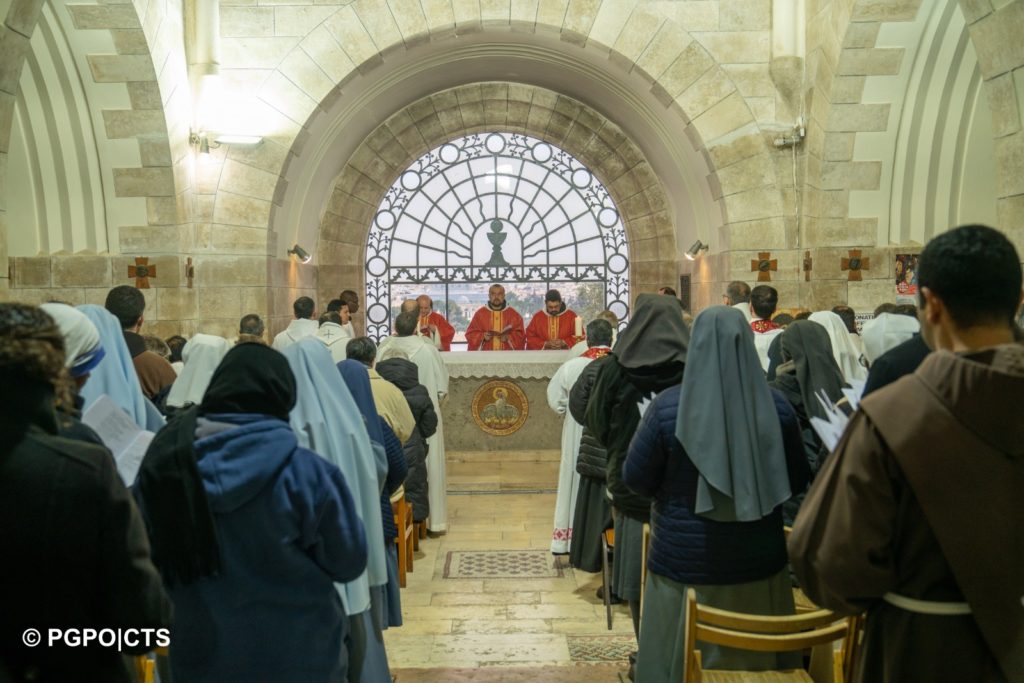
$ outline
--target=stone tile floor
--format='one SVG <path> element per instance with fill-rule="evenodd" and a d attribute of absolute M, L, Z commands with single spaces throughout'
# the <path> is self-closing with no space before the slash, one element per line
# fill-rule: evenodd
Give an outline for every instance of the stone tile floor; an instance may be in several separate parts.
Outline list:
<path fill-rule="evenodd" d="M 613 631 L 606 630 L 604 607 L 594 594 L 601 582 L 600 575 L 581 572 L 565 567 L 562 578 L 471 579 L 444 579 L 444 564 L 449 551 L 539 549 L 549 548 L 555 495 L 548 493 L 479 493 L 449 496 L 449 533 L 422 541 L 406 589 L 402 590 L 403 627 L 386 630 L 385 638 L 390 664 L 397 681 L 510 681 L 585 680 L 589 683 L 616 682 L 626 665 L 624 661 L 610 663 L 598 655 L 606 642 L 610 659 L 624 657 L 633 634 L 627 609 L 615 606 Z"/>

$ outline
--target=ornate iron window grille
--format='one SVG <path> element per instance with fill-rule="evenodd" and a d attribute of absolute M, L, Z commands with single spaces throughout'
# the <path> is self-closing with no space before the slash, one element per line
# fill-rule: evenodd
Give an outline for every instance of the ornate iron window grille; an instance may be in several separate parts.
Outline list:
<path fill-rule="evenodd" d="M 368 237 L 366 256 L 367 335 L 378 340 L 390 334 L 390 286 L 405 284 L 443 285 L 447 301 L 449 285 L 471 283 L 544 283 L 546 287 L 563 283 L 602 283 L 605 303 L 625 324 L 629 314 L 628 244 L 620 215 L 606 188 L 580 161 L 554 145 L 522 134 L 493 132 L 470 135 L 438 146 L 412 164 L 388 189 L 374 217 Z M 531 311 L 519 311 L 528 318 Z"/>

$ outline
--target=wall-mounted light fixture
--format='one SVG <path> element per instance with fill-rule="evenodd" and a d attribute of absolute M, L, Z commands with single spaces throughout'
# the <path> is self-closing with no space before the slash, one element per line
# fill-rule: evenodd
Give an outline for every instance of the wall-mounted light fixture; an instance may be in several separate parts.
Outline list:
<path fill-rule="evenodd" d="M 286 252 L 289 255 L 295 255 L 302 264 L 308 263 L 312 258 L 311 254 L 304 249 L 300 245 L 296 244 Z"/>
<path fill-rule="evenodd" d="M 200 155 L 208 155 L 211 149 L 219 148 L 222 145 L 228 145 L 250 147 L 254 147 L 259 145 L 263 142 L 263 138 L 259 136 L 227 134 L 214 134 L 206 132 L 190 132 L 189 143 L 196 147 Z"/>
<path fill-rule="evenodd" d="M 204 156 L 209 155 L 211 149 L 219 148 L 220 144 L 215 140 L 211 142 L 209 135 L 204 132 L 190 132 L 189 141 L 197 150 L 200 155 Z"/>
<path fill-rule="evenodd" d="M 703 243 L 698 239 L 685 254 L 686 258 L 691 261 L 695 260 L 700 256 L 701 252 L 707 251 L 709 249 L 709 245 Z"/>

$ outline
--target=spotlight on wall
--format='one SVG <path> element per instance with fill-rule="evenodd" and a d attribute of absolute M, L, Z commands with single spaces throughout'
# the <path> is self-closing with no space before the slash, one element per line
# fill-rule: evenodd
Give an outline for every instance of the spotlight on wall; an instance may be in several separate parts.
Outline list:
<path fill-rule="evenodd" d="M 311 254 L 304 249 L 300 245 L 296 244 L 292 248 L 287 251 L 287 255 L 294 255 L 304 264 L 309 262 L 312 258 Z"/>
<path fill-rule="evenodd" d="M 207 133 L 203 132 L 190 132 L 189 141 L 195 147 L 201 156 L 206 156 L 210 154 L 211 148 L 216 148 L 221 145 L 215 141 L 211 143 L 210 139 Z"/>
<path fill-rule="evenodd" d="M 685 254 L 686 258 L 691 261 L 695 260 L 700 256 L 701 252 L 707 251 L 709 249 L 709 245 L 703 243 L 698 239 L 689 249 Z"/>

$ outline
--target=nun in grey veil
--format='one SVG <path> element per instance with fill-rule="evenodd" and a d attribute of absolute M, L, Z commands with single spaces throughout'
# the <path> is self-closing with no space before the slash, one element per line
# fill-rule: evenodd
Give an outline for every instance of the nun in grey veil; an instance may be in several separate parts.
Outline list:
<path fill-rule="evenodd" d="M 774 615 L 793 614 L 794 606 L 780 507 L 794 488 L 805 486 L 810 473 L 803 455 L 796 416 L 782 395 L 769 389 L 755 348 L 752 330 L 740 310 L 718 305 L 698 314 L 691 332 L 681 385 L 666 389 L 652 401 L 631 443 L 623 471 L 625 482 L 636 492 L 654 497 L 652 532 L 637 665 L 637 680 L 654 683 L 683 680 L 686 658 L 683 648 L 686 590 L 694 588 L 699 604 L 756 614 Z M 799 667 L 799 655 L 740 651 L 700 643 L 704 668 L 756 671 Z"/>

